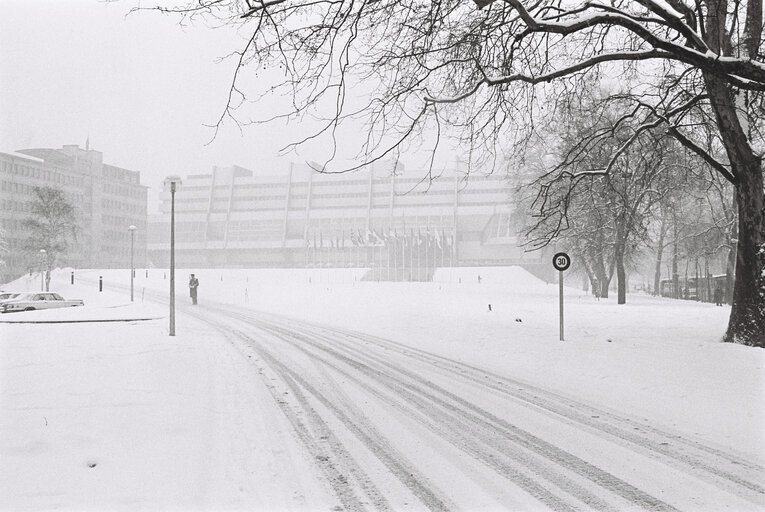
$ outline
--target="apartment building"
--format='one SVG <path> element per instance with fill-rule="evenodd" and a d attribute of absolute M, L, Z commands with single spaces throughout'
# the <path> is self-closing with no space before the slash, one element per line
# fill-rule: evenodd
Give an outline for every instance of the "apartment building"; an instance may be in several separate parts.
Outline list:
<path fill-rule="evenodd" d="M 140 184 L 140 173 L 105 163 L 101 152 L 75 145 L 66 145 L 59 149 L 45 148 L 24 149 L 13 152 L 0 152 L 0 227 L 3 231 L 8 250 L 4 258 L 6 265 L 1 271 L 3 281 L 14 279 L 24 272 L 37 269 L 40 265 L 38 253 L 24 251 L 24 241 L 27 235 L 21 223 L 30 216 L 35 187 L 49 186 L 61 189 L 76 208 L 80 228 L 67 253 L 60 256 L 56 266 L 70 266 L 76 268 L 111 268 L 128 267 L 130 263 L 130 234 L 127 228 L 131 225 L 137 226 L 134 237 L 134 256 L 137 266 L 146 263 L 147 187 Z"/>

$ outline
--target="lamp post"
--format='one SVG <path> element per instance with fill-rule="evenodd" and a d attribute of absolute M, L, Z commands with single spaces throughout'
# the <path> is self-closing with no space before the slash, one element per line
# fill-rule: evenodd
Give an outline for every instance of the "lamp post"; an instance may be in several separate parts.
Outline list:
<path fill-rule="evenodd" d="M 45 249 L 40 249 L 39 254 L 40 252 L 41 270 L 41 291 L 44 291 L 44 282 L 46 255 L 47 253 Z"/>
<path fill-rule="evenodd" d="M 171 195 L 171 209 L 170 232 L 170 287 L 169 336 L 175 336 L 175 280 L 174 276 L 175 268 L 175 254 L 174 256 L 175 234 L 174 223 L 175 215 L 174 200 L 175 194 L 181 183 L 181 179 L 178 175 L 167 176 L 164 182 L 165 188 L 169 188 Z"/>
<path fill-rule="evenodd" d="M 131 246 L 130 259 L 130 301 L 133 302 L 134 300 L 134 238 L 135 232 L 137 228 L 135 225 L 131 225 L 127 228 L 130 233 Z"/>

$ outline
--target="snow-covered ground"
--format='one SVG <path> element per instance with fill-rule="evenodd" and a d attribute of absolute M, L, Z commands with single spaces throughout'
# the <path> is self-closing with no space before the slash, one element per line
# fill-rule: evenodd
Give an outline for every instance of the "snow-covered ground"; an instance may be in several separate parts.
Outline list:
<path fill-rule="evenodd" d="M 84 298 L 86 307 L 0 316 L 0 510 L 26 510 L 309 509 L 328 510 L 338 504 L 294 433 L 288 418 L 260 379 L 247 355 L 200 315 L 222 303 L 368 333 L 526 383 L 615 413 L 635 418 L 765 465 L 765 350 L 720 343 L 729 308 L 632 294 L 627 305 L 617 306 L 614 299 L 597 301 L 573 287 L 565 289 L 565 341 L 558 341 L 558 284 L 545 284 L 519 268 L 441 269 L 432 283 L 362 282 L 363 269 L 277 270 L 177 270 L 177 336 L 168 337 L 167 305 L 153 301 L 166 299 L 169 283 L 166 269 L 137 270 L 135 285 L 136 304 L 129 304 L 129 270 L 76 270 L 76 285 L 69 284 L 70 268 L 54 272 L 52 289 L 67 298 Z M 186 285 L 190 271 L 200 279 L 198 310 L 190 307 Z M 8 290 L 39 290 L 39 275 L 2 286 Z M 38 323 L 65 319 L 80 320 L 76 323 Z M 91 320 L 149 319 L 103 323 Z M 98 277 L 103 276 L 104 292 L 98 292 Z"/>

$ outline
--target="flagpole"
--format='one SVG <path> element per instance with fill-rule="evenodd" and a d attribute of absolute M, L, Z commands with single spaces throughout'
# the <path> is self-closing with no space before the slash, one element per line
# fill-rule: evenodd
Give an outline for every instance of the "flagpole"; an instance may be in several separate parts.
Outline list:
<path fill-rule="evenodd" d="M 394 268 L 394 280 L 398 282 L 398 266 L 397 262 L 398 256 L 397 246 L 398 240 L 397 234 L 394 229 L 393 248 L 393 252 L 394 256 L 393 260 Z"/>
<path fill-rule="evenodd" d="M 434 276 L 435 278 L 435 273 L 437 265 L 437 252 L 436 247 L 433 247 L 433 268 Z M 434 235 L 434 240 L 436 240 L 435 236 Z"/>
<path fill-rule="evenodd" d="M 422 267 L 421 262 L 421 256 L 422 252 L 421 245 L 422 242 L 421 237 L 421 232 L 418 227 L 417 240 L 417 281 L 420 282 L 421 280 L 421 271 Z"/>
<path fill-rule="evenodd" d="M 425 279 L 427 282 L 428 272 L 428 264 L 431 264 L 428 260 L 428 247 L 430 240 L 429 241 L 430 235 L 430 216 L 427 221 L 428 227 L 425 228 Z"/>
<path fill-rule="evenodd" d="M 390 240 L 390 236 L 388 236 L 385 240 L 385 245 L 387 256 L 387 280 L 390 281 L 390 272 L 391 268 L 390 253 L 390 248 L 389 244 Z M 389 229 L 389 235 L 390 233 L 390 227 Z"/>
<path fill-rule="evenodd" d="M 414 250 L 415 246 L 414 239 L 414 233 L 412 228 L 411 232 L 410 243 L 409 248 L 410 246 L 410 281 L 413 280 L 412 277 L 413 274 L 415 269 L 414 264 Z"/>

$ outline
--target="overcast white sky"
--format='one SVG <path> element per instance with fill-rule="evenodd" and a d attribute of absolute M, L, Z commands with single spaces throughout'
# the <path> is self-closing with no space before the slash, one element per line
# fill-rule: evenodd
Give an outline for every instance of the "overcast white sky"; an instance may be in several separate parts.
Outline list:
<path fill-rule="evenodd" d="M 287 168 L 290 161 L 310 160 L 312 155 L 278 156 L 278 149 L 295 134 L 278 125 L 248 128 L 243 135 L 230 123 L 210 145 L 205 146 L 214 133 L 203 125 L 214 123 L 224 107 L 234 61 L 215 62 L 238 47 L 241 38 L 232 30 L 177 26 L 178 19 L 151 12 L 125 16 L 132 2 L 105 3 L 97 0 L 0 0 L 0 151 L 11 151 L 31 147 L 59 147 L 65 144 L 78 144 L 83 147 L 88 136 L 91 148 L 102 151 L 106 162 L 141 172 L 143 184 L 156 188 L 166 175 L 209 172 L 212 165 L 240 165 L 267 173 Z"/>

